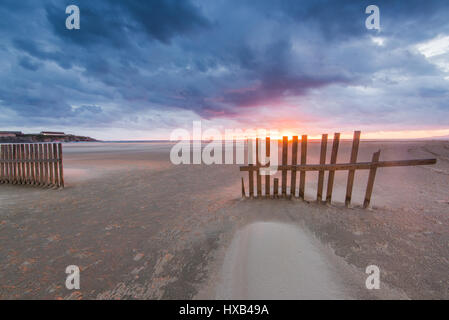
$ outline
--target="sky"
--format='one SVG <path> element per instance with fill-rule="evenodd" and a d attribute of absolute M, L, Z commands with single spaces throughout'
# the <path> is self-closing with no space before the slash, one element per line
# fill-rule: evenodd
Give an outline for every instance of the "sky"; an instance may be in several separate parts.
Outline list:
<path fill-rule="evenodd" d="M 349 135 L 354 130 L 362 130 L 362 138 L 418 138 L 449 135 L 449 2 L 445 0 L 369 0 L 279 0 L 145 0 L 77 0 L 0 0 L 0 130 L 20 130 L 25 132 L 62 131 L 107 140 L 168 139 L 172 131 L 178 128 L 192 129 L 192 121 L 201 121 L 203 128 L 230 129 L 265 128 L 296 135 L 341 132 Z M 73 4 L 80 8 L 80 29 L 67 30 L 66 25 L 66 7 Z M 367 5 L 377 5 L 380 10 L 380 30 L 366 29 Z"/>

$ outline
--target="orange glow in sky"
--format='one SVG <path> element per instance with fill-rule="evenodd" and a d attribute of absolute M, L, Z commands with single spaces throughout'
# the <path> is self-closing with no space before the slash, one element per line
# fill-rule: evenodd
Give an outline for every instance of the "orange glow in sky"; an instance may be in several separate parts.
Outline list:
<path fill-rule="evenodd" d="M 409 130 L 387 131 L 362 131 L 361 139 L 385 140 L 394 139 L 399 139 L 403 140 L 412 139 L 418 139 L 440 137 L 449 137 L 449 129 L 438 129 L 434 130 Z M 293 136 L 299 136 L 299 139 L 301 139 L 301 134 L 307 134 L 307 132 L 296 132 L 293 130 L 279 130 L 280 134 L 271 136 L 272 139 L 282 139 L 283 136 L 287 136 L 290 141 Z M 353 132 L 341 132 L 341 139 L 353 139 Z M 308 139 L 321 139 L 321 135 L 315 135 L 311 134 L 313 135 L 308 135 Z M 329 139 L 332 139 L 334 132 L 328 132 Z"/>

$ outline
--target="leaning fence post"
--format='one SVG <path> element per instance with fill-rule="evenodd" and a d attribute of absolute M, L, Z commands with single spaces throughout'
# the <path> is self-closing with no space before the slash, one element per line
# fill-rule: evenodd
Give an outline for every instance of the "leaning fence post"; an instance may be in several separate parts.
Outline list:
<path fill-rule="evenodd" d="M 323 133 L 321 141 L 320 161 L 320 165 L 324 165 L 326 161 L 326 157 L 327 145 L 328 135 Z M 317 200 L 319 203 L 322 202 L 323 187 L 324 181 L 324 176 L 325 172 L 324 170 L 320 170 L 318 176 L 317 196 Z"/>
<path fill-rule="evenodd" d="M 244 179 L 242 176 L 241 180 L 242 190 L 242 198 L 245 198 L 246 196 L 244 184 Z"/>
<path fill-rule="evenodd" d="M 334 179 L 335 175 L 335 170 L 329 170 L 328 180 L 326 197 L 326 201 L 329 205 L 331 203 L 333 188 Z M 340 133 L 335 133 L 334 135 L 332 151 L 331 152 L 331 159 L 330 163 L 332 164 L 336 164 L 338 152 L 339 147 Z"/>
<path fill-rule="evenodd" d="M 373 154 L 372 159 L 372 163 L 371 168 L 369 174 L 364 203 L 364 208 L 368 208 L 368 207 L 370 203 L 372 193 L 377 169 L 377 164 L 379 160 L 381 151 L 380 150 Z"/>
<path fill-rule="evenodd" d="M 346 206 L 349 206 L 351 201 L 353 185 L 355 173 L 355 169 L 350 169 L 348 172 L 347 188 L 346 193 L 346 197 L 345 202 Z M 359 131 L 355 131 L 353 141 L 351 154 L 350 163 L 355 163 L 357 162 L 357 158 L 361 132 Z"/>

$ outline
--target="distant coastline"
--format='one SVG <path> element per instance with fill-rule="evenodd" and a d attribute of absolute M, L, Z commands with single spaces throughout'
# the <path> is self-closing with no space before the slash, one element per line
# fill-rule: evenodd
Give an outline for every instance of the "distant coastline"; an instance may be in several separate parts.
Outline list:
<path fill-rule="evenodd" d="M 25 134 L 21 132 L 9 131 L 0 131 L 0 143 L 31 143 L 54 142 L 97 142 L 98 140 L 85 136 L 79 136 L 71 134 L 66 134 L 62 132 L 43 132 L 36 134 Z"/>

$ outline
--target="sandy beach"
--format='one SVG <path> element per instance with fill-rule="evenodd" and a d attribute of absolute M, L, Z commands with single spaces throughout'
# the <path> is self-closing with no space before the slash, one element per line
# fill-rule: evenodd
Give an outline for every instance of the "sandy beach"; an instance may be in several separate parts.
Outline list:
<path fill-rule="evenodd" d="M 237 165 L 174 165 L 169 161 L 170 143 L 88 143 L 64 144 L 64 164 L 66 188 L 58 190 L 0 184 L 0 299 L 229 299 L 233 298 L 252 299 L 449 299 L 449 141 L 361 141 L 358 161 L 370 161 L 372 153 L 381 149 L 381 160 L 437 158 L 437 165 L 378 169 L 371 208 L 365 210 L 360 207 L 363 201 L 368 172 L 357 171 L 353 195 L 354 205 L 348 209 L 343 206 L 347 173 L 341 171 L 336 174 L 333 206 L 315 204 L 317 173 L 307 173 L 306 200 L 249 200 L 241 198 L 241 176 L 246 178 Z M 81 270 L 81 290 L 71 291 L 65 288 L 65 267 L 77 264 Z M 381 270 L 381 290 L 367 290 L 365 286 L 365 267 L 376 264 Z M 310 142 L 307 163 L 317 163 L 319 159 L 319 143 Z M 341 144 L 338 162 L 348 162 L 351 143 L 346 141 Z"/>

